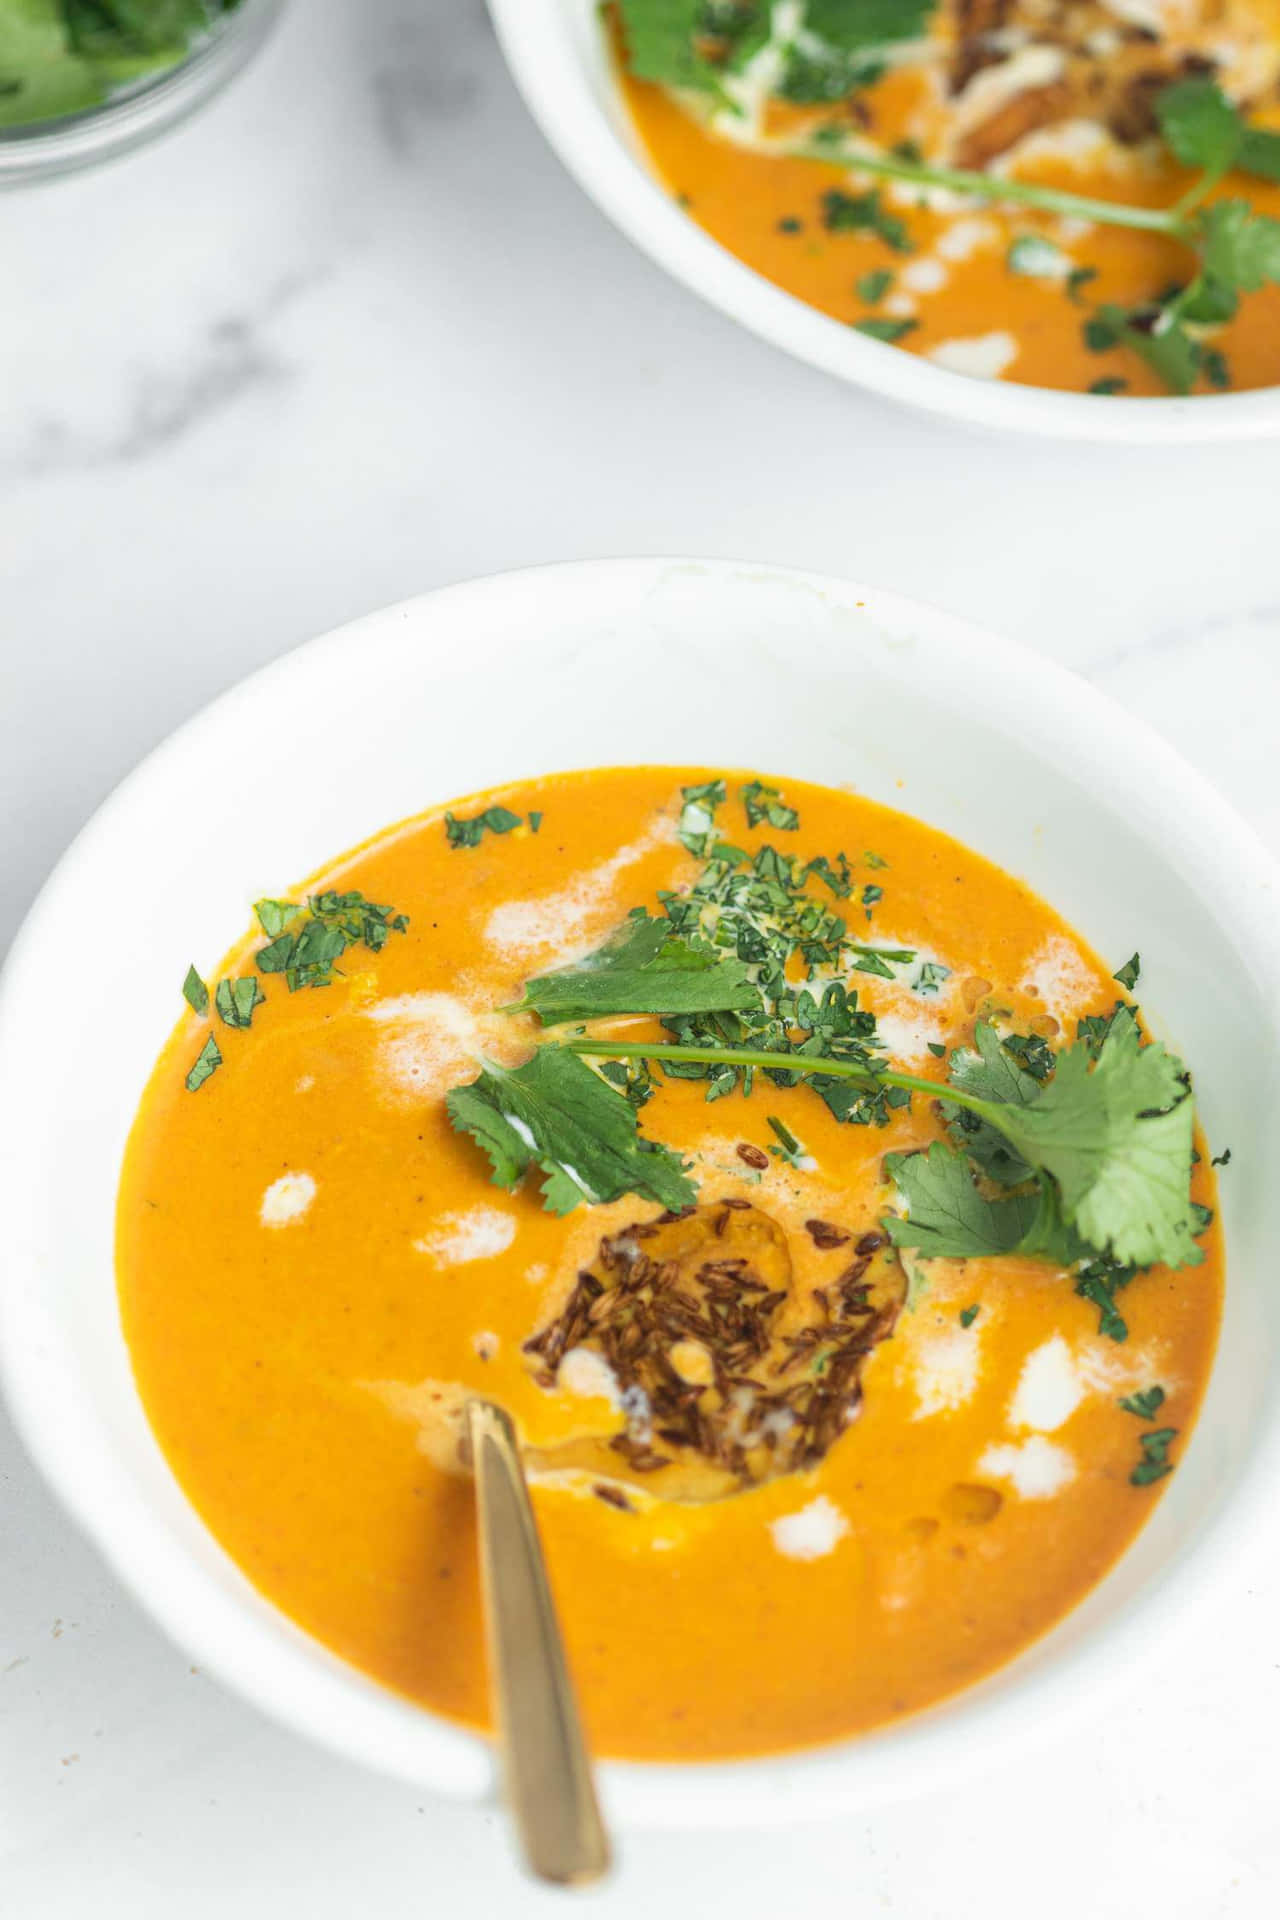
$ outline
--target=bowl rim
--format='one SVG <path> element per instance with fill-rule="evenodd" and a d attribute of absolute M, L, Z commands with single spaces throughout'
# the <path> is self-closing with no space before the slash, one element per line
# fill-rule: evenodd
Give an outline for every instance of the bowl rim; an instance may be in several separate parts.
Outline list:
<path fill-rule="evenodd" d="M 26 1448 L 75 1520 L 159 1626 L 242 1697 L 283 1724 L 346 1757 L 449 1797 L 490 1798 L 496 1777 L 488 1742 L 358 1674 L 275 1612 L 269 1634 L 244 1596 L 222 1591 L 163 1518 L 150 1510 L 124 1464 L 91 1454 L 92 1427 L 64 1415 L 55 1331 L 37 1299 L 39 1220 L 24 1221 L 22 1201 L 55 1143 L 30 1137 L 14 1065 L 16 1031 L 37 1004 L 44 954 L 80 897 L 80 877 L 112 843 L 118 827 L 193 745 L 233 736 L 240 716 L 262 697 L 416 624 L 421 659 L 449 646 L 457 618 L 483 625 L 487 606 L 524 598 L 539 625 L 554 617 L 554 595 L 588 590 L 604 612 L 676 569 L 694 569 L 716 588 L 736 578 L 815 591 L 876 620 L 911 622 L 958 650 L 984 690 L 999 685 L 1009 713 L 1040 713 L 1059 739 L 1066 729 L 1156 805 L 1183 847 L 1215 878 L 1213 900 L 1231 905 L 1233 939 L 1271 990 L 1273 1040 L 1280 1029 L 1280 869 L 1247 823 L 1155 732 L 1063 666 L 931 606 L 832 576 L 747 561 L 601 559 L 523 569 L 446 586 L 382 609 L 301 645 L 237 683 L 187 720 L 125 777 L 63 854 L 19 931 L 0 980 L 0 1179 L 10 1227 L 8 1260 L 0 1270 L 0 1385 Z M 742 1760 L 703 1762 L 602 1762 L 598 1771 L 610 1815 L 637 1826 L 704 1828 L 783 1823 L 906 1797 L 1000 1760 L 1012 1747 L 1038 1744 L 1096 1712 L 1104 1670 L 1114 1687 L 1137 1679 L 1167 1642 L 1168 1631 L 1203 1607 L 1267 1522 L 1280 1456 L 1280 1391 L 1272 1391 L 1247 1462 L 1179 1559 L 1096 1628 L 1015 1685 L 984 1696 L 984 1681 L 884 1731 L 818 1747 Z M 994 1675 L 1007 1676 L 1041 1641 Z"/>
<path fill-rule="evenodd" d="M 820 312 L 739 261 L 681 211 L 648 169 L 621 124 L 622 109 L 611 119 L 591 81 L 588 33 L 581 16 L 594 0 L 487 0 L 499 41 L 515 84 L 538 127 L 578 185 L 629 239 L 673 277 L 759 337 L 839 379 L 929 413 L 999 431 L 1106 444 L 1168 445 L 1262 439 L 1280 434 L 1280 386 L 1227 394 L 1139 397 L 1089 395 L 968 377 L 864 335 Z"/>

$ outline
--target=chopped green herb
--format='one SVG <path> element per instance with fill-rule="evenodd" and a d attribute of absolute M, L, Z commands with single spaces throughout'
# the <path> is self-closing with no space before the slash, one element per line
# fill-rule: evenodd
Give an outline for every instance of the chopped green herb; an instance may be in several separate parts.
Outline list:
<path fill-rule="evenodd" d="M 804 222 L 794 216 L 788 216 L 780 219 L 777 223 L 778 231 L 787 234 L 795 234 L 803 231 Z"/>
<path fill-rule="evenodd" d="M 392 931 L 403 933 L 408 925 L 407 916 L 395 913 L 391 907 L 368 901 L 360 891 L 338 892 L 330 890 L 309 897 L 304 911 L 286 902 L 258 902 L 257 913 L 265 932 L 289 908 L 294 916 L 286 920 L 283 929 L 253 956 L 260 973 L 284 973 L 289 990 L 330 985 L 337 962 L 349 946 L 359 944 L 375 952 L 381 951 Z"/>
<path fill-rule="evenodd" d="M 198 1090 L 222 1064 L 222 1056 L 214 1039 L 211 1034 L 186 1077 L 185 1084 L 186 1090 L 193 1092 Z"/>
<path fill-rule="evenodd" d="M 1221 1154 L 1213 1157 L 1210 1163 L 1212 1167 L 1225 1167 L 1230 1163 L 1232 1155 L 1230 1148 L 1224 1150 Z"/>
<path fill-rule="evenodd" d="M 1098 269 L 1091 267 L 1075 267 L 1068 273 L 1065 283 L 1066 292 L 1071 300 L 1076 301 L 1082 290 L 1098 277 Z"/>
<path fill-rule="evenodd" d="M 641 1060 L 624 1061 L 616 1060 L 600 1061 L 598 1070 L 608 1081 L 628 1098 L 634 1107 L 638 1109 L 644 1106 L 657 1090 L 652 1076 L 646 1063 Z"/>
<path fill-rule="evenodd" d="M 830 189 L 823 196 L 821 204 L 822 223 L 828 232 L 854 232 L 874 234 L 894 251 L 908 253 L 913 250 L 906 224 L 901 217 L 886 211 L 878 188 L 863 193 L 851 194 L 840 189 Z"/>
<path fill-rule="evenodd" d="M 530 830 L 534 834 L 538 833 L 544 816 L 542 811 L 535 810 L 531 810 L 527 817 Z"/>
<path fill-rule="evenodd" d="M 1147 1422 L 1154 1418 L 1166 1399 L 1165 1391 L 1161 1385 L 1155 1385 L 1150 1388 L 1119 1398 L 1118 1405 L 1124 1410 Z"/>
<path fill-rule="evenodd" d="M 889 864 L 885 859 L 876 852 L 868 850 L 863 853 L 863 864 L 874 870 L 882 870 L 887 868 Z"/>
<path fill-rule="evenodd" d="M 914 984 L 916 992 L 922 995 L 937 994 L 941 985 L 951 977 L 952 970 L 940 963 L 927 961 L 922 964 L 917 980 Z"/>
<path fill-rule="evenodd" d="M 1099 1310 L 1099 1334 L 1121 1344 L 1128 1338 L 1128 1325 L 1116 1307 L 1115 1295 L 1136 1276 L 1137 1269 L 1101 1257 L 1082 1266 L 1077 1273 L 1075 1291 L 1077 1295 L 1088 1300 Z"/>
<path fill-rule="evenodd" d="M 500 805 L 494 805 L 485 809 L 479 814 L 468 819 L 460 819 L 447 811 L 443 819 L 449 846 L 454 849 L 477 847 L 486 831 L 496 835 L 505 835 L 521 824 L 521 816 Z"/>
<path fill-rule="evenodd" d="M 722 777 L 711 781 L 682 788 L 683 803 L 677 829 L 679 841 L 688 851 L 705 858 L 711 854 L 715 843 L 714 828 L 715 815 L 720 805 L 724 804 L 727 796 L 726 783 Z"/>
<path fill-rule="evenodd" d="M 872 908 L 883 898 L 883 889 L 879 885 L 868 883 L 861 888 L 861 899 L 866 919 L 870 920 L 872 916 Z"/>
<path fill-rule="evenodd" d="M 183 983 L 182 992 L 193 1011 L 198 1015 L 205 1015 L 209 1004 L 209 994 L 207 986 L 193 965 L 190 965 Z"/>
<path fill-rule="evenodd" d="M 791 1166 L 798 1166 L 805 1156 L 804 1149 L 798 1139 L 778 1116 L 767 1115 L 767 1123 L 780 1144 L 769 1151 L 782 1155 Z"/>
<path fill-rule="evenodd" d="M 918 327 L 919 321 L 913 318 L 888 319 L 872 317 L 853 322 L 855 329 L 877 340 L 891 344 L 900 340 Z"/>
<path fill-rule="evenodd" d="M 1121 376 L 1104 376 L 1090 384 L 1087 390 L 1090 394 L 1099 395 L 1117 395 L 1126 391 L 1129 383 Z"/>
<path fill-rule="evenodd" d="M 778 789 L 766 785 L 758 780 L 753 780 L 742 788 L 740 796 L 746 812 L 748 826 L 754 828 L 764 823 L 779 831 L 793 831 L 799 828 L 799 815 L 795 809 L 785 804 Z"/>
<path fill-rule="evenodd" d="M 1173 1471 L 1173 1463 L 1168 1458 L 1169 1447 L 1179 1430 L 1171 1428 L 1163 1428 L 1139 1436 L 1143 1458 L 1129 1475 L 1131 1484 L 1138 1486 L 1150 1485 Z"/>
<path fill-rule="evenodd" d="M 937 1058 L 941 1059 L 946 1057 L 947 1051 L 946 1045 L 942 1043 L 932 1042 L 927 1042 L 927 1050 Z"/>
<path fill-rule="evenodd" d="M 967 1328 L 971 1326 L 978 1316 L 980 1311 L 980 1304 L 972 1304 L 962 1309 L 959 1315 L 959 1322 L 962 1327 Z"/>
<path fill-rule="evenodd" d="M 859 297 L 869 305 L 876 305 L 887 293 L 893 285 L 894 275 L 890 269 L 878 269 L 862 273 L 855 282 L 855 288 Z"/>
<path fill-rule="evenodd" d="M 215 995 L 216 1008 L 224 1024 L 233 1028 L 246 1029 L 251 1026 L 254 1009 L 266 999 L 257 980 L 252 976 L 237 978 L 224 978 L 218 982 Z"/>
<path fill-rule="evenodd" d="M 1001 1043 L 1004 1050 L 1013 1057 L 1023 1071 L 1038 1081 L 1046 1080 L 1052 1072 L 1055 1062 L 1055 1056 L 1048 1044 L 1041 1036 L 1033 1034 L 1025 1035 L 1010 1034 L 1002 1038 Z"/>
<path fill-rule="evenodd" d="M 271 940 L 278 938 L 290 923 L 302 910 L 300 903 L 263 898 L 255 903 L 254 911 L 264 934 Z"/>
<path fill-rule="evenodd" d="M 1136 987 L 1140 972 L 1140 955 L 1136 952 L 1114 973 L 1113 978 L 1121 984 L 1127 991 L 1132 992 Z"/>

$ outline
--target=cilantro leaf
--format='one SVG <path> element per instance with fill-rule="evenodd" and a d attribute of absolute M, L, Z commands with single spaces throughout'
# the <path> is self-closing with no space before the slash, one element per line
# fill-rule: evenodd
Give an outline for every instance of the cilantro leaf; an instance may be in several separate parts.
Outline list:
<path fill-rule="evenodd" d="M 1247 202 L 1224 199 L 1200 211 L 1197 224 L 1204 271 L 1215 282 L 1252 293 L 1270 282 L 1280 281 L 1280 220 L 1253 213 Z"/>
<path fill-rule="evenodd" d="M 209 994 L 207 986 L 192 963 L 183 982 L 182 992 L 193 1011 L 198 1015 L 205 1015 L 209 1002 Z"/>
<path fill-rule="evenodd" d="M 1220 175 L 1232 165 L 1241 147 L 1244 129 L 1240 115 L 1221 89 L 1211 80 L 1190 78 L 1175 84 L 1160 92 L 1153 105 L 1164 143 L 1184 166 Z"/>
<path fill-rule="evenodd" d="M 705 0 L 619 0 L 625 33 L 627 67 L 637 78 L 669 86 L 705 89 L 712 84 L 714 69 L 694 44 L 701 35 L 706 12 Z"/>
<path fill-rule="evenodd" d="M 760 994 L 743 963 L 675 934 L 669 921 L 641 914 L 633 917 L 599 949 L 580 962 L 528 981 L 521 1007 L 534 1011 L 546 1025 L 625 1013 L 673 1015 L 759 1008 Z"/>
<path fill-rule="evenodd" d="M 883 1223 L 894 1245 L 916 1248 L 922 1257 L 966 1258 L 1005 1254 L 1015 1251 L 1034 1224 L 1039 1204 L 1037 1195 L 1011 1196 L 992 1201 L 980 1194 L 967 1157 L 935 1141 L 925 1153 L 886 1155 L 885 1168 L 907 1206 L 907 1217 L 886 1216 Z"/>
<path fill-rule="evenodd" d="M 805 32 L 846 53 L 860 52 L 920 37 L 926 31 L 937 0 L 807 0 L 804 15 Z"/>
<path fill-rule="evenodd" d="M 492 805 L 470 819 L 460 819 L 447 811 L 444 817 L 445 830 L 450 849 L 473 848 L 479 845 L 486 831 L 496 835 L 505 835 L 521 824 L 521 816 L 500 805 Z"/>
<path fill-rule="evenodd" d="M 1064 1215 L 1091 1246 L 1137 1266 L 1162 1261 L 1174 1267 L 1199 1263 L 1205 1257 L 1195 1241 L 1188 1187 L 1192 1148 L 1193 1111 L 1181 1063 L 1156 1042 L 1143 1046 L 1138 1022 L 1127 1007 L 1116 1012 L 1094 1062 L 1088 1043 L 1079 1041 L 1059 1054 L 1055 1075 L 1030 1104 L 1003 1106 L 998 1125 L 1029 1164 L 1052 1176 L 1061 1195 Z"/>
<path fill-rule="evenodd" d="M 1243 132 L 1240 148 L 1235 161 L 1236 170 L 1273 182 L 1280 182 L 1280 132 L 1263 128 L 1246 127 Z"/>
<path fill-rule="evenodd" d="M 534 1166 L 542 1171 L 544 1203 L 551 1212 L 566 1213 L 583 1200 L 598 1204 L 632 1193 L 675 1211 L 695 1201 L 696 1189 L 678 1155 L 639 1136 L 635 1107 L 572 1053 L 552 1043 L 539 1048 L 524 1065 L 510 1070 L 488 1062 L 474 1082 L 451 1090 L 445 1102 L 454 1129 L 471 1135 L 488 1155 L 495 1183 L 510 1190 Z"/>
<path fill-rule="evenodd" d="M 974 1036 L 976 1050 L 954 1049 L 949 1060 L 948 1082 L 960 1090 L 1000 1104 L 1028 1105 L 1040 1096 L 1041 1082 L 1022 1068 L 988 1022 L 978 1022 Z M 948 1120 L 953 1142 L 971 1156 L 988 1176 L 1005 1185 L 1015 1185 L 1031 1177 L 1034 1168 L 989 1121 L 967 1109 L 944 1101 L 943 1110 Z"/>

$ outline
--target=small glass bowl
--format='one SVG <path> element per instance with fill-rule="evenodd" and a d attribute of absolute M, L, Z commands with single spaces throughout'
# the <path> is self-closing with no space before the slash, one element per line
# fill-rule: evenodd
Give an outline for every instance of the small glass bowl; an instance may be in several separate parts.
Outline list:
<path fill-rule="evenodd" d="M 177 65 L 130 88 L 121 89 L 97 106 L 59 118 L 0 129 L 0 188 L 22 184 L 87 167 L 136 147 L 191 114 L 233 77 L 267 39 L 285 0 L 241 0 L 241 5 L 206 36 Z"/>

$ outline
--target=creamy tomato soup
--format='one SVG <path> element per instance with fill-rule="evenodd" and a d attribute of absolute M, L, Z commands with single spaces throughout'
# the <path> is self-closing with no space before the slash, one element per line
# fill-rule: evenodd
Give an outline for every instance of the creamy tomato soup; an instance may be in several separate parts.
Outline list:
<path fill-rule="evenodd" d="M 1268 386 L 1280 380 L 1280 175 L 1280 7 L 1275 0 L 891 0 L 869 8 L 858 0 L 727 0 L 688 12 L 654 0 L 622 0 L 611 15 L 623 97 L 646 156 L 687 214 L 747 265 L 835 319 L 962 374 L 1059 389 L 1141 395 Z M 1236 219 L 1212 209 L 1230 200 L 1264 223 L 1252 235 L 1270 262 L 1260 274 L 1220 247 L 1201 223 Z M 962 189 L 955 172 L 1011 184 L 1005 197 Z M 1189 213 L 1178 234 L 1159 219 L 1190 193 Z M 1018 187 L 1052 190 L 1045 205 L 1016 203 Z M 873 161 L 898 163 L 896 175 L 876 172 Z"/>
<path fill-rule="evenodd" d="M 470 1481 L 457 1439 L 468 1392 L 498 1400 L 516 1419 L 589 1733 L 597 1752 L 645 1759 L 745 1755 L 835 1739 L 897 1719 L 971 1683 L 1029 1644 L 1091 1588 L 1141 1527 L 1187 1442 L 1214 1353 L 1224 1273 L 1208 1152 L 1194 1149 L 1180 1064 L 1144 1038 L 1133 1012 L 1138 962 L 1103 961 L 1023 883 L 931 828 L 845 791 L 703 770 L 643 768 L 574 773 L 515 785 L 396 826 L 284 901 L 258 902 L 256 929 L 206 981 L 192 968 L 186 1012 L 143 1097 L 123 1171 L 117 1236 L 121 1307 L 141 1396 L 176 1476 L 214 1534 L 263 1593 L 310 1634 L 382 1682 L 459 1722 L 489 1724 Z M 1152 1157 L 1165 1169 L 1161 1192 L 1141 1187 Z M 1108 1141 L 1092 1139 L 1105 1083 Z M 768 1058 L 745 1085 L 742 1051 Z"/>

